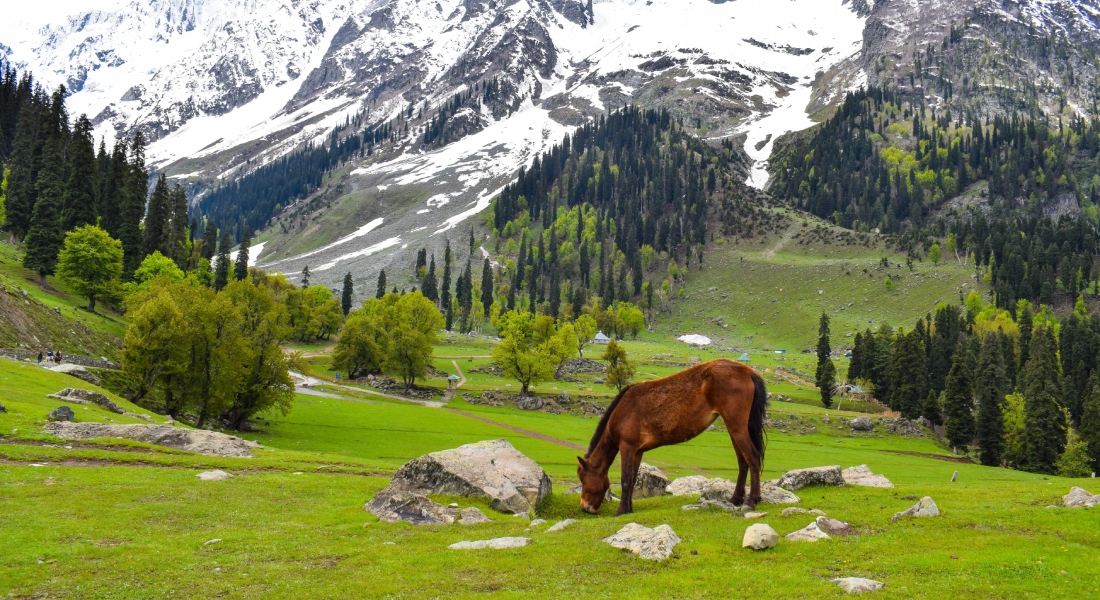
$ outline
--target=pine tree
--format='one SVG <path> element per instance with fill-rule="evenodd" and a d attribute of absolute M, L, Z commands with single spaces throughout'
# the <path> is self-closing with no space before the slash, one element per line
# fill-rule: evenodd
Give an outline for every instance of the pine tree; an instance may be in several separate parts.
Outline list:
<path fill-rule="evenodd" d="M 244 234 L 241 239 L 238 252 L 234 266 L 235 271 L 234 274 L 236 280 L 241 281 L 247 278 L 250 259 L 250 250 L 252 239 L 252 234 L 251 230 L 246 228 Z"/>
<path fill-rule="evenodd" d="M 831 358 L 825 361 L 818 370 L 818 385 L 823 406 L 827 409 L 831 408 L 833 397 L 834 388 L 836 384 L 836 368 L 834 363 Z"/>
<path fill-rule="evenodd" d="M 10 158 L 7 166 L 10 170 L 5 204 L 7 218 L 6 225 L 18 240 L 24 240 L 30 229 L 32 216 L 37 199 L 36 184 L 39 157 L 42 147 L 39 122 L 40 118 L 38 104 L 26 101 L 20 111 Z"/>
<path fill-rule="evenodd" d="M 421 288 L 422 294 L 427 298 L 438 304 L 439 300 L 438 283 L 435 272 L 436 270 L 434 257 L 434 253 L 431 257 L 427 273 L 422 281 Z"/>
<path fill-rule="evenodd" d="M 119 208 L 118 239 L 122 242 L 124 253 L 124 280 L 129 280 L 143 258 L 143 238 L 140 226 L 145 210 L 148 181 L 148 174 L 145 163 L 145 144 L 143 134 L 139 131 L 134 137 L 130 145 L 130 159 L 127 172 L 120 190 L 121 202 Z"/>
<path fill-rule="evenodd" d="M 1019 329 L 1019 354 L 1016 371 L 1017 376 L 1014 384 L 1016 388 L 1022 390 L 1024 387 L 1024 371 L 1029 360 L 1029 356 L 1033 334 L 1034 315 L 1029 304 L 1020 310 L 1017 316 L 1017 322 Z"/>
<path fill-rule="evenodd" d="M 302 279 L 301 288 L 306 289 L 310 287 L 310 277 L 311 273 L 308 264 L 302 269 Z"/>
<path fill-rule="evenodd" d="M 1090 381 L 1089 394 L 1084 403 L 1079 429 L 1079 433 L 1083 442 L 1087 444 L 1087 452 L 1089 456 L 1090 466 L 1093 472 L 1100 474 L 1100 374 L 1094 374 Z"/>
<path fill-rule="evenodd" d="M 1004 399 L 1007 392 L 1005 388 L 1004 357 L 1000 336 L 989 333 L 984 339 L 975 376 L 975 392 L 978 408 L 976 431 L 982 465 L 999 467 L 1005 444 L 1005 436 L 1003 410 Z"/>
<path fill-rule="evenodd" d="M 345 318 L 350 313 L 353 303 L 354 285 L 351 273 L 349 271 L 345 276 L 343 283 L 341 298 L 341 307 Z"/>
<path fill-rule="evenodd" d="M 934 425 L 942 425 L 943 421 L 942 408 L 938 396 L 930 390 L 922 408 L 922 417 Z"/>
<path fill-rule="evenodd" d="M 64 150 L 67 125 L 65 119 L 63 105 L 64 89 L 62 86 L 54 95 L 52 104 L 43 128 L 44 144 L 35 188 L 36 199 L 26 240 L 26 252 L 24 258 L 24 266 L 38 273 L 43 279 L 55 271 L 58 255 L 64 241 L 61 218 L 66 180 Z"/>
<path fill-rule="evenodd" d="M 946 437 L 957 453 L 965 454 L 974 437 L 975 432 L 974 411 L 974 396 L 972 374 L 967 357 L 968 345 L 965 338 L 960 338 L 951 361 L 951 367 L 946 379 L 944 408 L 946 429 Z"/>
<path fill-rule="evenodd" d="M 1057 460 L 1061 455 L 1066 442 L 1066 423 L 1063 409 L 1056 344 L 1053 333 L 1044 326 L 1038 326 L 1033 332 L 1028 354 L 1029 358 L 1022 375 L 1023 386 L 1025 422 L 1024 443 L 1024 469 L 1033 472 L 1053 474 Z"/>
<path fill-rule="evenodd" d="M 928 391 L 926 362 L 923 342 L 917 331 L 906 334 L 900 332 L 893 351 L 889 381 L 889 405 L 907 419 L 915 419 L 921 414 L 923 401 Z"/>
<path fill-rule="evenodd" d="M 829 368 L 825 365 L 831 363 L 830 326 L 830 317 L 823 312 L 819 321 L 819 337 L 817 345 L 817 366 L 815 372 L 816 385 L 819 389 L 823 405 L 827 408 L 831 406 L 836 369 L 834 364 Z"/>
<path fill-rule="evenodd" d="M 217 256 L 215 268 L 214 287 L 214 291 L 220 291 L 229 283 L 230 265 L 230 247 L 232 244 L 232 239 L 228 231 L 222 231 L 217 250 Z"/>
<path fill-rule="evenodd" d="M 81 115 L 76 124 L 69 145 L 69 175 L 64 196 L 64 206 L 62 210 L 62 226 L 64 231 L 70 231 L 80 226 L 96 224 L 96 209 L 99 193 L 99 169 L 95 153 L 94 142 L 92 138 L 92 124 L 85 115 Z"/>
<path fill-rule="evenodd" d="M 218 227 L 215 221 L 209 221 L 203 233 L 203 238 L 202 257 L 212 261 L 217 250 L 218 236 Z"/>
<path fill-rule="evenodd" d="M 384 269 L 379 272 L 377 283 L 376 298 L 379 299 L 383 298 L 386 294 L 386 275 Z"/>
<path fill-rule="evenodd" d="M 178 184 L 174 184 L 171 194 L 171 224 L 167 237 L 167 247 L 161 252 L 174 259 L 179 267 L 186 270 L 187 262 L 191 253 L 189 249 L 193 241 L 195 225 L 189 223 L 186 190 Z"/>
<path fill-rule="evenodd" d="M 166 256 L 172 256 L 165 253 L 167 233 L 169 227 L 170 209 L 170 194 L 166 176 L 162 173 L 158 179 L 149 200 L 144 222 L 142 250 L 142 259 L 158 250 Z"/>
<path fill-rule="evenodd" d="M 488 318 L 490 313 L 490 309 L 493 302 L 493 295 L 494 287 L 493 274 L 490 260 L 487 256 L 483 262 L 483 270 L 481 282 L 481 300 L 484 312 L 484 317 Z"/>
<path fill-rule="evenodd" d="M 453 253 L 448 239 L 444 253 L 444 269 L 442 283 L 442 287 L 440 291 L 440 304 L 446 312 L 450 310 L 452 294 L 451 294 Z"/>
<path fill-rule="evenodd" d="M 101 218 L 101 225 L 114 239 L 120 239 L 121 219 L 121 211 L 128 189 L 126 183 L 129 174 L 128 147 L 127 142 L 123 139 L 118 139 L 115 144 L 110 157 L 101 191 L 98 212 Z M 217 236 L 215 230 L 215 235 L 210 238 L 210 255 L 205 258 L 212 259 L 216 248 Z"/>

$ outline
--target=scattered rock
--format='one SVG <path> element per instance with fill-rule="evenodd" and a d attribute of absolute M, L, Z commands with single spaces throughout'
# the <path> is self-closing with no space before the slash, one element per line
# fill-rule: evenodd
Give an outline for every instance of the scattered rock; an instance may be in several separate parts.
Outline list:
<path fill-rule="evenodd" d="M 46 368 L 54 372 L 70 375 L 93 385 L 99 386 L 101 382 L 97 376 L 89 371 L 83 366 L 70 363 L 63 363 L 59 365 L 46 366 Z"/>
<path fill-rule="evenodd" d="M 530 538 L 520 537 L 505 537 L 487 540 L 472 541 L 463 541 L 450 545 L 449 548 L 455 550 L 507 549 L 512 549 L 527 546 L 530 542 Z"/>
<path fill-rule="evenodd" d="M 701 495 L 704 487 L 709 480 L 705 477 L 701 476 L 689 476 L 678 478 L 672 481 L 666 489 L 668 493 L 674 496 Z"/>
<path fill-rule="evenodd" d="M 847 577 L 845 578 L 838 578 L 831 580 L 848 593 L 860 593 L 879 590 L 886 585 L 881 582 L 865 578 Z"/>
<path fill-rule="evenodd" d="M 262 447 L 257 443 L 214 431 L 185 429 L 165 425 L 115 424 L 89 423 L 59 423 L 46 424 L 44 431 L 49 434 L 68 439 L 113 438 L 121 438 L 168 447 L 210 456 L 233 457 L 252 457 L 251 450 Z"/>
<path fill-rule="evenodd" d="M 667 488 L 667 492 L 674 496 L 698 495 L 703 500 L 718 502 L 728 502 L 732 497 L 736 487 L 735 483 L 721 478 L 708 478 L 701 476 L 686 476 L 672 481 Z M 761 487 L 761 503 L 776 504 L 795 504 L 801 501 L 799 497 L 791 492 L 780 488 L 769 482 L 762 482 Z"/>
<path fill-rule="evenodd" d="M 517 407 L 522 410 L 531 411 L 535 411 L 539 410 L 543 407 L 544 403 L 542 398 L 535 396 L 527 396 L 520 398 L 517 402 Z"/>
<path fill-rule="evenodd" d="M 613 535 L 602 540 L 617 548 L 628 550 L 644 559 L 658 561 L 664 560 L 671 556 L 674 547 L 681 541 L 669 525 L 663 524 L 651 529 L 636 523 L 629 523 Z"/>
<path fill-rule="evenodd" d="M 873 431 L 874 427 L 872 420 L 869 417 L 861 416 L 854 419 L 850 422 L 850 428 L 854 431 L 859 431 L 864 432 Z"/>
<path fill-rule="evenodd" d="M 954 471 L 952 476 L 951 478 L 951 482 L 953 483 L 957 481 L 958 477 L 958 471 Z"/>
<path fill-rule="evenodd" d="M 807 512 L 810 514 L 818 516 L 826 516 L 825 512 L 819 509 L 812 509 Z"/>
<path fill-rule="evenodd" d="M 47 417 L 51 422 L 72 422 L 75 418 L 75 414 L 71 408 L 63 405 L 51 411 Z"/>
<path fill-rule="evenodd" d="M 801 541 L 814 542 L 825 539 L 830 539 L 830 536 L 825 532 L 821 530 L 816 522 L 814 522 L 801 529 L 786 535 L 785 538 L 791 541 Z"/>
<path fill-rule="evenodd" d="M 544 519 L 538 518 L 533 520 L 529 523 L 529 527 L 537 527 L 542 525 L 548 522 Z"/>
<path fill-rule="evenodd" d="M 743 548 L 748 548 L 756 550 L 763 550 L 777 546 L 779 536 L 773 528 L 766 524 L 761 523 L 749 526 L 746 530 L 743 539 Z"/>
<path fill-rule="evenodd" d="M 558 398 L 558 403 L 563 405 L 567 405 L 571 404 L 572 400 L 568 392 L 569 391 L 563 391 Z"/>
<path fill-rule="evenodd" d="M 428 454 L 408 462 L 398 470 L 390 484 L 380 495 L 399 490 L 407 490 L 422 495 L 434 494 L 483 498 L 488 499 L 492 508 L 500 512 L 511 514 L 533 511 L 552 489 L 551 480 L 539 465 L 518 451 L 505 439 L 468 444 L 457 448 Z"/>
<path fill-rule="evenodd" d="M 565 519 L 555 524 L 546 530 L 546 533 L 558 532 L 563 530 L 576 522 L 574 519 Z"/>
<path fill-rule="evenodd" d="M 411 491 L 400 489 L 393 490 L 386 488 L 365 505 L 365 509 L 373 514 L 383 521 L 389 523 L 404 521 L 419 525 L 429 525 L 450 524 L 455 522 L 459 510 L 448 508 L 429 499 L 425 496 Z"/>
<path fill-rule="evenodd" d="M 662 496 L 667 494 L 667 489 L 670 484 L 669 478 L 658 468 L 643 462 L 639 466 L 638 476 L 634 488 L 634 498 L 638 499 Z"/>
<path fill-rule="evenodd" d="M 1074 486 L 1067 495 L 1063 496 L 1063 502 L 1065 506 L 1073 508 L 1078 507 L 1084 507 L 1089 508 L 1100 505 L 1100 495 L 1093 495 L 1081 488 Z"/>
<path fill-rule="evenodd" d="M 782 488 L 794 491 L 810 486 L 844 486 L 844 481 L 840 466 L 825 466 L 820 467 L 792 470 L 783 475 L 778 484 Z"/>
<path fill-rule="evenodd" d="M 884 475 L 874 474 L 866 464 L 847 468 L 842 473 L 842 477 L 845 484 L 858 486 L 882 488 L 892 488 L 895 486 Z"/>
<path fill-rule="evenodd" d="M 475 507 L 469 507 L 462 510 L 458 522 L 463 525 L 469 525 L 487 523 L 492 521 L 481 511 Z"/>
<path fill-rule="evenodd" d="M 806 509 L 798 507 L 787 507 L 782 512 L 782 516 L 787 517 L 792 516 L 798 514 L 805 514 L 809 512 Z"/>
<path fill-rule="evenodd" d="M 112 401 L 105 395 L 95 391 L 73 388 L 66 388 L 56 393 L 48 395 L 47 397 L 78 404 L 94 404 L 116 414 L 125 414 L 126 411 Z"/>
<path fill-rule="evenodd" d="M 761 483 L 761 502 L 769 504 L 796 504 L 801 501 L 800 497 L 789 491 L 770 483 Z"/>
<path fill-rule="evenodd" d="M 222 542 L 223 540 L 219 538 L 215 538 L 207 541 L 202 545 L 207 546 L 214 544 Z"/>
<path fill-rule="evenodd" d="M 820 530 L 830 535 L 837 536 L 843 536 L 850 535 L 855 532 L 848 523 L 822 516 L 818 516 L 815 523 Z"/>
<path fill-rule="evenodd" d="M 202 481 L 220 481 L 228 479 L 232 477 L 232 475 L 222 470 L 216 470 L 199 473 L 195 476 Z"/>
<path fill-rule="evenodd" d="M 747 519 L 757 519 L 766 517 L 769 514 L 766 512 L 748 512 L 743 515 Z"/>
<path fill-rule="evenodd" d="M 917 504 L 904 511 L 896 513 L 892 518 L 892 522 L 905 517 L 932 517 L 939 516 L 940 512 L 938 508 L 931 497 L 926 496 L 920 499 Z"/>

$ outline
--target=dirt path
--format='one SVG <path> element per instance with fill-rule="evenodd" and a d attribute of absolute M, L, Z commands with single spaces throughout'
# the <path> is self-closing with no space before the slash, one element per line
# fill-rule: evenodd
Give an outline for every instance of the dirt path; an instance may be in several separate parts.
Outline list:
<path fill-rule="evenodd" d="M 796 232 L 796 225 L 791 225 L 784 233 L 782 237 L 777 241 L 775 245 L 770 248 L 763 253 L 763 257 L 767 259 L 771 258 L 788 243 L 792 240 Z"/>
<path fill-rule="evenodd" d="M 444 410 L 491 425 L 512 431 L 519 434 L 553 444 L 584 452 L 585 448 L 578 444 L 562 440 L 536 432 L 512 426 L 480 416 L 453 408 L 444 408 Z"/>

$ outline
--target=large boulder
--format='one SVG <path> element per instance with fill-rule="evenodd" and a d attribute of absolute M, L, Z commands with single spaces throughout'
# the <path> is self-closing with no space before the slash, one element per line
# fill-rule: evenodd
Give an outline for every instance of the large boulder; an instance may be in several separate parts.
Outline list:
<path fill-rule="evenodd" d="M 902 518 L 911 517 L 918 518 L 939 516 L 940 512 L 937 506 L 931 497 L 922 497 L 917 504 L 904 511 L 896 513 L 892 518 L 892 522 Z"/>
<path fill-rule="evenodd" d="M 778 534 L 773 528 L 766 524 L 760 523 L 748 526 L 743 537 L 743 548 L 748 548 L 756 550 L 762 550 L 774 547 L 778 544 Z"/>
<path fill-rule="evenodd" d="M 1065 506 L 1070 508 L 1081 507 L 1091 508 L 1100 504 L 1100 495 L 1093 495 L 1081 488 L 1074 486 L 1068 495 L 1063 496 L 1063 502 Z"/>
<path fill-rule="evenodd" d="M 613 535 L 603 539 L 604 542 L 608 543 L 614 547 L 630 551 L 644 559 L 658 561 L 664 560 L 671 556 L 674 548 L 681 541 L 669 525 L 665 524 L 651 529 L 636 523 L 629 523 Z"/>
<path fill-rule="evenodd" d="M 124 414 L 126 411 L 112 401 L 105 395 L 99 392 L 75 388 L 66 388 L 56 393 L 48 395 L 49 398 L 57 399 L 68 402 L 79 404 L 93 404 L 116 414 Z"/>
<path fill-rule="evenodd" d="M 887 479 L 884 475 L 878 474 L 874 474 L 867 465 L 860 465 L 847 468 L 842 473 L 843 482 L 847 485 L 882 488 L 893 488 L 894 484 Z"/>
<path fill-rule="evenodd" d="M 54 422 L 44 426 L 44 433 L 67 439 L 118 438 L 153 444 L 210 456 L 233 457 L 252 457 L 252 450 L 261 447 L 258 443 L 213 431 L 187 429 L 164 425 L 129 425 L 119 424 Z"/>
<path fill-rule="evenodd" d="M 449 508 L 435 502 L 420 494 L 408 490 L 396 489 L 392 490 L 388 488 L 373 498 L 365 507 L 367 511 L 372 513 L 384 522 L 390 523 L 404 521 L 419 525 L 437 525 L 454 523 L 460 513 L 457 509 Z"/>
<path fill-rule="evenodd" d="M 505 439 L 466 444 L 458 448 L 431 453 L 409 461 L 397 471 L 388 487 L 382 493 L 400 489 L 424 495 L 434 494 L 482 498 L 489 500 L 491 507 L 500 512 L 514 514 L 533 512 L 544 497 L 552 491 L 552 481 L 539 465 L 518 451 Z"/>
<path fill-rule="evenodd" d="M 874 580 L 864 578 L 850 577 L 838 578 L 831 580 L 849 594 L 876 591 L 885 586 L 884 583 Z"/>
<path fill-rule="evenodd" d="M 873 431 L 874 427 L 873 423 L 869 417 L 862 416 L 854 419 L 850 422 L 850 428 L 854 431 L 866 432 Z"/>
<path fill-rule="evenodd" d="M 840 466 L 825 466 L 820 467 L 792 470 L 783 475 L 779 481 L 778 486 L 788 490 L 794 491 L 811 486 L 844 486 L 844 480 Z"/>
<path fill-rule="evenodd" d="M 69 375 L 77 378 L 96 386 L 100 385 L 100 379 L 95 375 L 82 366 L 70 363 L 61 363 L 63 364 L 47 366 L 46 368 L 52 371 Z"/>
<path fill-rule="evenodd" d="M 75 420 L 75 415 L 72 409 L 68 406 L 63 405 L 48 413 L 47 417 L 49 421 L 61 423 L 62 422 L 71 422 Z"/>
<path fill-rule="evenodd" d="M 661 496 L 668 494 L 667 488 L 670 484 L 669 478 L 658 468 L 649 464 L 642 462 L 639 467 L 638 473 L 634 488 L 634 498 L 637 499 Z"/>
<path fill-rule="evenodd" d="M 674 496 L 701 495 L 705 484 L 709 481 L 707 477 L 697 475 L 678 478 L 672 481 L 666 489 L 668 493 Z"/>

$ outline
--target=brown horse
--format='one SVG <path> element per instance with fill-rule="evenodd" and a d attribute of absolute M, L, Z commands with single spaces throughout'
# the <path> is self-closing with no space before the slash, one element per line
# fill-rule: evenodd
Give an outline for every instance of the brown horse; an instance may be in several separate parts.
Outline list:
<path fill-rule="evenodd" d="M 690 440 L 705 431 L 720 415 L 726 425 L 737 455 L 739 470 L 738 480 L 731 502 L 739 507 L 745 500 L 746 475 L 751 471 L 751 493 L 744 507 L 753 509 L 761 498 L 760 473 L 765 448 L 764 427 L 767 398 L 765 384 L 759 375 L 748 366 L 725 358 L 699 365 L 665 378 L 636 384 L 623 389 L 609 406 L 600 421 L 584 458 L 579 457 L 578 475 L 582 484 L 581 505 L 586 512 L 596 514 L 610 486 L 608 472 L 618 453 L 622 456 L 622 497 L 617 514 L 633 513 L 632 495 L 643 453 L 649 450 Z"/>

